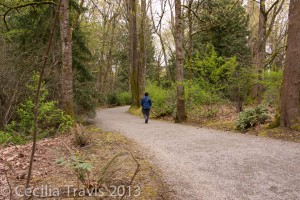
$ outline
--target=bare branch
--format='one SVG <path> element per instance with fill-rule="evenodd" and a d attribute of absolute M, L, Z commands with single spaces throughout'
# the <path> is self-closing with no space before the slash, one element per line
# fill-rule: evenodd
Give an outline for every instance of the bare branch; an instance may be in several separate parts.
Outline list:
<path fill-rule="evenodd" d="M 138 161 L 136 159 L 130 151 L 130 153 L 133 159 L 137 165 L 134 175 L 133 175 L 129 184 L 129 185 L 133 185 L 132 184 L 136 176 L 140 170 L 140 165 Z M 121 198 L 120 200 L 124 199 L 124 197 L 125 197 L 127 193 L 127 189 L 124 194 Z"/>
<path fill-rule="evenodd" d="M 260 2 L 256 0 L 251 0 L 254 2 L 260 4 Z"/>
<path fill-rule="evenodd" d="M 185 5 L 183 5 L 181 6 L 187 9 L 193 13 L 193 14 L 199 21 L 204 22 L 206 21 L 204 21 L 198 16 L 196 12 L 191 9 L 187 6 Z"/>
<path fill-rule="evenodd" d="M 5 177 L 10 191 L 9 192 L 9 199 L 11 200 L 12 198 L 13 191 L 8 177 L 7 172 L 6 170 L 5 173 Z"/>
<path fill-rule="evenodd" d="M 274 2 L 272 6 L 268 9 L 269 10 L 265 12 L 267 13 L 265 13 L 267 16 L 274 7 L 275 6 L 279 3 L 280 0 L 276 0 L 276 2 Z"/>
<path fill-rule="evenodd" d="M 279 6 L 277 8 L 277 4 L 274 10 L 273 15 L 272 15 L 269 27 L 266 34 L 268 38 L 269 36 L 270 35 L 272 31 L 274 26 L 275 20 L 277 16 L 281 10 L 284 2 L 286 0 L 282 0 Z"/>
<path fill-rule="evenodd" d="M 273 53 L 271 54 L 269 58 L 267 58 L 264 62 L 265 64 L 264 65 L 265 67 L 273 62 L 279 53 L 287 48 L 287 45 L 285 45 L 279 48 Z"/>
<path fill-rule="evenodd" d="M 48 59 L 48 56 L 50 51 L 55 30 L 56 26 L 56 22 L 58 19 L 59 12 L 62 0 L 60 0 L 58 6 L 57 10 L 55 14 L 50 33 L 48 44 L 46 50 L 44 54 L 44 59 L 43 64 L 40 70 L 40 75 L 36 92 L 35 96 L 34 105 L 34 123 L 33 140 L 31 156 L 29 166 L 26 184 L 25 188 L 26 190 L 29 186 L 30 181 L 32 172 L 34 156 L 35 156 L 36 144 L 37 137 L 38 131 L 38 113 L 39 107 L 38 109 L 39 97 L 41 88 L 43 77 Z M 24 199 L 26 200 L 26 195 L 24 195 Z"/>
<path fill-rule="evenodd" d="M 166 10 L 166 2 L 165 0 L 163 4 L 162 2 L 161 12 L 162 12 L 160 16 L 160 18 L 157 25 L 155 25 L 154 18 L 153 10 L 152 8 L 152 4 L 150 7 L 150 11 L 153 25 L 154 31 L 156 34 L 161 27 L 162 20 L 165 13 L 166 13 L 165 8 Z"/>

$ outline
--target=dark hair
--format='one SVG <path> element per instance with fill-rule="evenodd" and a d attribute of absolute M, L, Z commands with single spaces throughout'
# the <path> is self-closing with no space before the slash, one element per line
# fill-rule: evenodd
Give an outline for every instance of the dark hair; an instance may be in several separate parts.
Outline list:
<path fill-rule="evenodd" d="M 145 92 L 145 96 L 148 96 L 150 94 L 147 92 Z"/>

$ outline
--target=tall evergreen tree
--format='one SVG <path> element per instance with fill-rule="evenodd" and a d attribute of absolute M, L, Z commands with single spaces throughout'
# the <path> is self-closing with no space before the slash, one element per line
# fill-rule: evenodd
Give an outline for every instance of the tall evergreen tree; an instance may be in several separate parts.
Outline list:
<path fill-rule="evenodd" d="M 197 12 L 195 27 L 196 31 L 193 37 L 194 39 L 194 46 L 195 50 L 201 52 L 205 50 L 207 43 L 212 44 L 219 56 L 230 58 L 230 57 L 235 56 L 239 59 L 237 60 L 244 65 L 249 65 L 250 57 L 250 49 L 248 45 L 248 38 L 249 34 L 248 27 L 248 16 L 244 8 L 241 3 L 231 0 L 213 0 L 208 2 L 204 2 L 201 9 Z"/>

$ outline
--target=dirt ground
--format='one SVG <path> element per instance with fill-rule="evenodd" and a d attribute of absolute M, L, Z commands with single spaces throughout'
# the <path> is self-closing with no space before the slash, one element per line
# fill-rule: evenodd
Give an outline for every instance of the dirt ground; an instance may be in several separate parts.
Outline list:
<path fill-rule="evenodd" d="M 89 138 L 87 146 L 81 147 L 75 144 L 73 135 L 63 135 L 56 138 L 45 139 L 38 142 L 34 163 L 33 174 L 28 195 L 34 194 L 32 199 L 143 199 L 149 199 L 153 200 L 158 199 L 172 199 L 172 193 L 167 185 L 160 177 L 160 171 L 150 162 L 141 149 L 136 143 L 117 133 L 107 132 L 102 131 L 96 127 L 90 126 L 84 130 L 86 136 Z M 31 144 L 19 146 L 10 146 L 0 149 L 0 199 L 21 199 L 24 192 L 24 186 L 27 178 L 28 162 L 29 156 L 31 152 Z"/>

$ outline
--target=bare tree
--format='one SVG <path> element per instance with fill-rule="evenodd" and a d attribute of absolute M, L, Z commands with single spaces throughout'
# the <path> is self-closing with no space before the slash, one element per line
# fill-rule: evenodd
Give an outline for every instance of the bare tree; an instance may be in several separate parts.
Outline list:
<path fill-rule="evenodd" d="M 184 56 L 183 41 L 183 37 L 184 33 L 183 28 L 182 22 L 183 23 L 182 17 L 182 13 L 181 0 L 175 0 L 175 36 L 176 58 L 176 76 L 177 96 L 177 105 L 176 120 L 177 122 L 181 122 L 185 120 L 186 119 L 185 106 L 184 84 L 183 69 Z"/>
<path fill-rule="evenodd" d="M 281 97 L 281 126 L 286 127 L 292 128 L 300 130 L 300 69 L 300 19 L 299 21 L 300 15 L 300 0 L 291 0 L 289 10 L 288 35 L 288 43 L 286 59 L 286 67 L 284 71 L 284 78 Z"/>
<path fill-rule="evenodd" d="M 99 29 L 98 33 L 100 42 L 99 45 L 100 46 L 97 57 L 98 57 L 97 66 L 97 90 L 101 93 L 105 93 L 109 91 L 113 90 L 115 81 L 115 74 L 113 71 L 114 64 L 114 59 L 113 55 L 117 46 L 116 41 L 116 34 L 118 30 L 118 22 L 121 18 L 120 19 L 121 14 L 122 2 L 118 0 L 119 1 L 107 1 L 103 2 L 102 1 L 103 5 L 96 1 L 91 1 L 93 5 L 90 9 L 95 8 L 98 13 L 93 15 L 97 18 L 99 25 Z M 127 3 L 126 1 L 123 3 Z"/>
<path fill-rule="evenodd" d="M 150 6 L 150 10 L 152 21 L 153 28 L 154 32 L 159 38 L 163 55 L 165 65 L 167 74 L 167 76 L 171 81 L 172 79 L 171 72 L 168 66 L 168 58 L 166 46 L 163 36 L 162 29 L 162 22 L 164 15 L 166 11 L 166 6 L 167 0 L 161 0 L 160 3 L 160 10 L 161 8 L 159 19 L 157 24 L 156 25 L 155 20 L 152 5 Z M 152 0 L 150 1 L 152 4 Z"/>
<path fill-rule="evenodd" d="M 259 18 L 258 33 L 257 38 L 254 44 L 253 56 L 252 60 L 253 64 L 253 67 L 257 76 L 256 84 L 254 85 L 253 92 L 253 96 L 257 101 L 259 104 L 262 100 L 262 97 L 263 89 L 262 85 L 258 83 L 261 79 L 261 74 L 263 69 L 264 69 L 266 54 L 265 52 L 267 40 L 273 28 L 274 22 L 277 15 L 281 9 L 284 2 L 284 0 L 277 0 L 271 5 L 269 9 L 266 8 L 266 0 L 260 0 L 259 5 L 260 5 L 259 14 Z M 273 11 L 273 15 L 271 17 L 269 25 L 267 24 L 269 16 L 271 12 L 272 11 Z"/>

